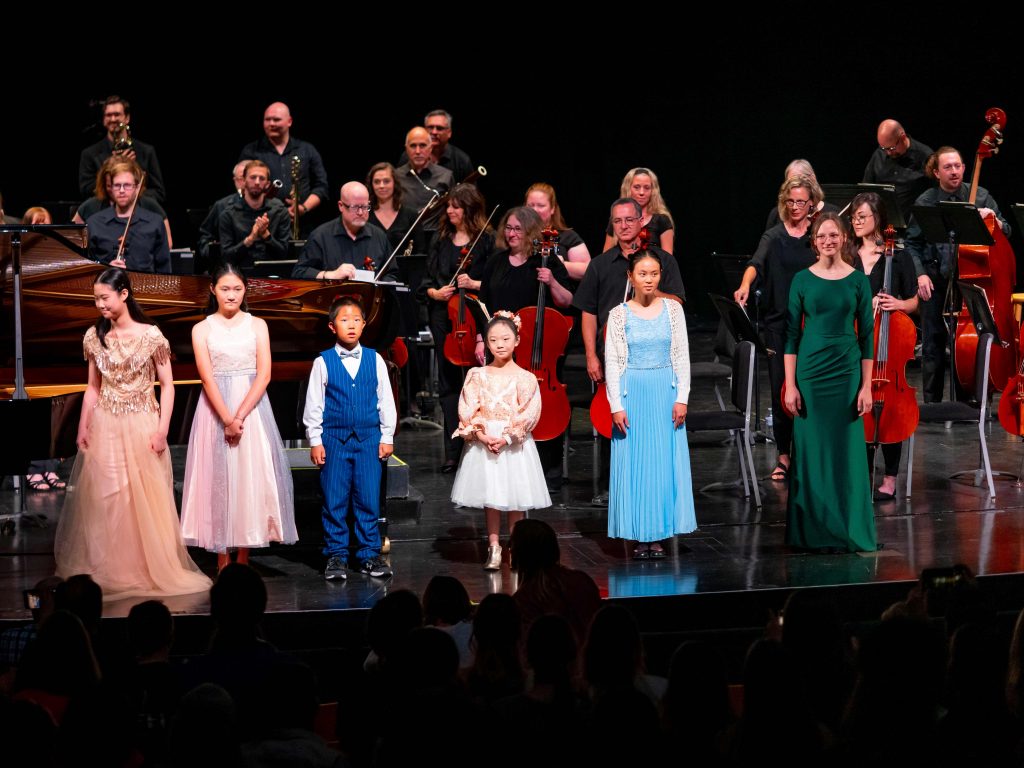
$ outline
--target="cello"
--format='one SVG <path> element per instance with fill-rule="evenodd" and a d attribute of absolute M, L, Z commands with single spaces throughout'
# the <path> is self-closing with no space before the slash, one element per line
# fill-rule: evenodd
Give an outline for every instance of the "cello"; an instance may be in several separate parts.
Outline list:
<path fill-rule="evenodd" d="M 1016 279 L 1016 261 L 1012 248 L 993 215 L 984 220 L 995 243 L 990 246 L 960 245 L 958 251 L 958 267 L 960 279 L 983 288 L 988 296 L 995 324 L 1002 340 L 1013 340 L 1012 346 L 993 345 L 991 352 L 990 382 L 997 391 L 1016 373 L 1015 353 L 1019 338 L 1019 327 L 1014 318 L 1012 302 L 1012 294 Z M 965 392 L 972 393 L 974 389 L 974 372 L 978 338 L 977 331 L 965 306 L 961 305 L 955 333 L 954 356 L 956 373 L 961 387 Z M 976 154 L 968 203 L 975 204 L 982 161 L 998 153 L 1006 120 L 1005 112 L 998 108 L 991 108 L 984 117 L 990 125 L 980 142 Z"/>
<path fill-rule="evenodd" d="M 571 409 L 565 386 L 557 377 L 557 362 L 564 353 L 573 321 L 554 309 L 546 307 L 546 284 L 539 283 L 536 307 L 524 307 L 518 311 L 522 325 L 519 335 L 521 340 L 515 351 L 515 362 L 521 367 L 533 373 L 538 381 L 542 403 L 540 419 L 533 430 L 533 438 L 538 441 L 550 440 L 564 433 L 570 421 Z M 542 269 L 547 267 L 548 261 L 557 247 L 558 235 L 556 229 L 543 229 L 541 242 L 534 241 L 535 254 L 539 252 Z"/>
<path fill-rule="evenodd" d="M 465 288 L 460 287 L 455 295 L 448 300 L 448 314 L 452 329 L 445 338 L 443 350 L 446 359 L 454 365 L 461 368 L 471 367 L 477 364 L 475 352 L 477 331 L 476 323 L 467 306 L 468 301 L 478 302 L 477 295 L 467 293 Z M 464 247 L 460 251 L 462 258 L 448 285 L 454 285 L 461 271 L 468 271 L 472 263 L 472 253 L 499 207 L 495 206 L 485 224 L 468 249 Z"/>
<path fill-rule="evenodd" d="M 863 418 L 866 441 L 872 445 L 900 443 L 914 433 L 919 420 L 919 411 L 915 390 L 909 387 L 905 372 L 906 364 L 913 359 L 917 333 L 914 323 L 904 312 L 880 309 L 875 313 L 874 334 L 874 360 L 871 379 L 872 409 Z M 892 266 L 895 249 L 895 230 L 890 224 L 884 232 L 884 272 L 882 293 L 892 294 Z"/>

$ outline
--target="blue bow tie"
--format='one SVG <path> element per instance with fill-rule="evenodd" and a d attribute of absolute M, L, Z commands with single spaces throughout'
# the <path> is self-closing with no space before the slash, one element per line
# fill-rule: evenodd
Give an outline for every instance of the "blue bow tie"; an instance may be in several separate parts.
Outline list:
<path fill-rule="evenodd" d="M 353 350 L 346 350 L 342 349 L 340 352 L 340 358 L 343 360 L 347 358 L 359 359 L 361 354 L 361 348 L 357 348 Z"/>

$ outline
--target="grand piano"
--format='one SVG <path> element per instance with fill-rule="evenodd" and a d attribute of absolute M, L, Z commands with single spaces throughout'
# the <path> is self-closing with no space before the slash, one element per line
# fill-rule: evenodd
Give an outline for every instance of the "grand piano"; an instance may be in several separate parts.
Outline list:
<path fill-rule="evenodd" d="M 23 350 L 26 389 L 30 398 L 52 397 L 51 450 L 53 456 L 73 455 L 81 397 L 88 377 L 82 351 L 82 334 L 97 319 L 92 283 L 105 266 L 85 258 L 84 230 L 76 227 L 61 231 L 65 244 L 33 232 L 21 234 Z M 248 309 L 268 323 L 273 359 L 272 383 L 268 391 L 283 438 L 302 438 L 301 413 L 306 381 L 315 356 L 333 342 L 327 324 L 327 312 L 334 299 L 342 295 L 358 297 L 368 315 L 362 343 L 384 353 L 398 335 L 398 310 L 393 287 L 361 282 L 248 279 Z M 169 442 L 185 442 L 200 389 L 191 346 L 191 327 L 205 316 L 210 281 L 206 276 L 129 273 L 137 301 L 169 340 L 177 392 Z M 0 234 L 0 301 L 0 398 L 10 398 L 14 390 L 14 315 L 11 235 Z"/>

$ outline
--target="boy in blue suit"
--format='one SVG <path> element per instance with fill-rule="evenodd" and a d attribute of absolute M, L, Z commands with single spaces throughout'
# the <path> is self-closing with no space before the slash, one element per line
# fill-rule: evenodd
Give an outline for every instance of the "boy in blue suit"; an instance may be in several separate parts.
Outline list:
<path fill-rule="evenodd" d="M 361 305 L 354 298 L 344 297 L 334 301 L 329 311 L 329 327 L 336 338 L 336 345 L 322 353 L 314 362 L 310 377 L 303 419 L 311 446 L 310 455 L 312 462 L 321 468 L 320 478 L 324 499 L 322 514 L 325 537 L 324 553 L 328 559 L 324 574 L 326 580 L 347 579 L 346 562 L 351 559 L 360 573 L 379 578 L 392 576 L 392 569 L 380 555 L 381 539 L 379 527 L 381 462 L 392 454 L 397 414 L 385 363 L 375 350 L 362 347 L 358 342 L 367 322 Z M 354 523 L 350 529 L 347 517 L 351 505 Z"/>

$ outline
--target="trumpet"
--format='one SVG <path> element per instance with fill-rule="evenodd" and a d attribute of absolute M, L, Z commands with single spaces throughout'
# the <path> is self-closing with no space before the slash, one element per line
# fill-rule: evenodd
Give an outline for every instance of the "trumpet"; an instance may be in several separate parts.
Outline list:
<path fill-rule="evenodd" d="M 118 139 L 114 141 L 112 150 L 114 154 L 123 154 L 133 150 L 133 141 L 129 124 L 125 123 L 118 123 L 117 130 Z"/>

